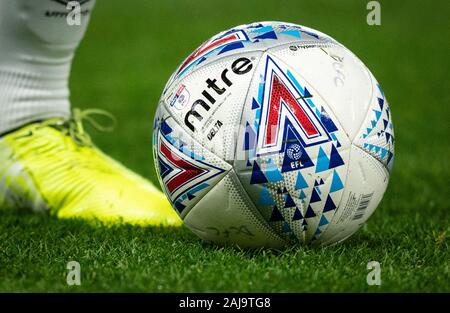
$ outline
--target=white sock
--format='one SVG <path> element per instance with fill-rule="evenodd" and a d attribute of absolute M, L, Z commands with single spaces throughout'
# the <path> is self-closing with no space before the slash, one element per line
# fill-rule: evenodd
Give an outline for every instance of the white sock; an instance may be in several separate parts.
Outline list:
<path fill-rule="evenodd" d="M 77 1 L 61 0 L 0 0 L 0 134 L 13 130 L 31 122 L 53 117 L 68 117 L 70 113 L 69 91 L 68 82 L 71 65 L 75 50 L 83 38 L 95 0 L 81 0 Z M 75 2 L 82 4 L 76 8 L 71 5 L 68 9 L 66 4 Z"/>

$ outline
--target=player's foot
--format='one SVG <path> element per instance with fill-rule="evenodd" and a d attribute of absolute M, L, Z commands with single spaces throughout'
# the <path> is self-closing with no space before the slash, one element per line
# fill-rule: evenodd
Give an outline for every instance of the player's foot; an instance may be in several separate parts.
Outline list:
<path fill-rule="evenodd" d="M 98 220 L 107 224 L 116 223 L 126 223 L 140 225 L 155 225 L 178 226 L 182 223 L 163 193 L 146 180 L 129 170 L 119 163 L 104 154 L 92 144 L 89 136 L 83 131 L 82 118 L 92 120 L 88 115 L 99 111 L 83 111 L 75 110 L 71 120 L 67 121 L 57 118 L 30 124 L 0 138 L 0 209 L 30 209 L 34 211 L 47 211 L 60 218 L 80 218 L 88 220 Z"/>

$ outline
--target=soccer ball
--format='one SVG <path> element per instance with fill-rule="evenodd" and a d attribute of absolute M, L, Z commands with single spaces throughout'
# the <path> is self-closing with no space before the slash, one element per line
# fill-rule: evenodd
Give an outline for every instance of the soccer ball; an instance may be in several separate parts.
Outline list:
<path fill-rule="evenodd" d="M 386 189 L 393 164 L 395 138 L 390 110 L 382 89 L 365 65 L 350 51 L 331 37 L 307 27 L 281 22 L 261 22 L 232 28 L 209 39 L 193 52 L 174 72 L 164 90 L 155 116 L 153 141 L 155 162 L 161 185 L 172 205 L 189 228 L 202 239 L 218 243 L 233 243 L 245 247 L 268 247 L 277 248 L 296 243 L 327 245 L 345 240 L 363 225 L 379 204 Z"/>

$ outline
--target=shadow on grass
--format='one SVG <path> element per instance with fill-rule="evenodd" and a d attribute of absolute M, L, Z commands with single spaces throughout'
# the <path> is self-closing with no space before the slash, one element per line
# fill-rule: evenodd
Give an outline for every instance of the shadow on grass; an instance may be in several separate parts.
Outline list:
<path fill-rule="evenodd" d="M 154 241 L 163 241 L 167 245 L 177 244 L 197 246 L 205 251 L 214 253 L 222 251 L 250 259 L 263 256 L 271 256 L 278 257 L 289 254 L 322 254 L 330 251 L 341 253 L 364 249 L 381 251 L 402 245 L 402 240 L 394 236 L 387 238 L 370 235 L 362 230 L 347 240 L 341 243 L 325 247 L 309 245 L 294 244 L 281 249 L 258 248 L 254 249 L 242 248 L 234 244 L 219 245 L 204 241 L 191 232 L 186 226 L 177 227 L 149 226 L 141 226 L 126 224 L 105 224 L 97 220 L 67 219 L 60 219 L 44 214 L 21 212 L 9 212 L 3 211 L 0 215 L 2 222 L 0 227 L 7 231 L 23 231 L 24 229 L 44 237 L 48 234 L 53 234 L 52 236 L 84 238 L 94 238 L 98 241 L 116 239 L 118 245 L 123 244 L 123 240 L 132 238 L 141 242 Z"/>

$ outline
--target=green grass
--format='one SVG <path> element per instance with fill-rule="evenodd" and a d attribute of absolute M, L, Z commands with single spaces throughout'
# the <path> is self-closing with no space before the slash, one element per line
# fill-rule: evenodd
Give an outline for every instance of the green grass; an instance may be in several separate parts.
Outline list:
<path fill-rule="evenodd" d="M 150 228 L 118 227 L 106 230 L 101 228 L 88 227 L 81 222 L 50 220 L 43 216 L 20 216 L 9 214 L 2 217 L 0 241 L 2 242 L 0 291 L 154 291 L 158 292 L 209 291 L 260 291 L 264 292 L 289 291 L 449 291 L 448 244 L 431 221 L 425 223 L 412 219 L 410 225 L 393 229 L 392 225 L 396 225 L 397 216 L 383 217 L 379 213 L 370 224 L 347 242 L 338 246 L 318 249 L 295 247 L 285 252 L 261 251 L 242 251 L 232 247 L 220 248 L 202 242 L 185 229 L 179 230 Z M 367 286 L 366 281 L 366 265 L 369 260 L 376 260 L 381 263 L 381 286 Z M 66 286 L 66 263 L 75 259 L 81 264 L 81 286 Z"/>
<path fill-rule="evenodd" d="M 438 1 L 428 4 L 418 1 L 382 1 L 382 26 L 366 25 L 366 1 L 220 1 L 155 1 L 133 0 L 133 7 L 123 1 L 98 1 L 89 30 L 77 54 L 71 79 L 72 101 L 78 107 L 97 107 L 109 110 L 119 118 L 119 124 L 114 134 L 92 134 L 101 148 L 133 169 L 157 183 L 151 156 L 151 127 L 154 110 L 164 84 L 178 63 L 199 44 L 211 35 L 235 25 L 261 20 L 282 20 L 306 25 L 330 34 L 356 53 L 372 71 L 382 85 L 391 105 L 396 134 L 396 162 L 389 186 L 382 203 L 366 225 L 349 240 L 337 246 L 322 248 L 294 247 L 284 252 L 262 251 L 242 251 L 233 247 L 220 248 L 204 243 L 186 229 L 135 228 L 127 226 L 111 228 L 93 227 L 78 221 L 60 221 L 41 215 L 0 213 L 0 291 L 268 291 L 357 291 L 450 291 L 449 202 L 450 169 L 447 163 L 449 154 L 449 52 L 448 1 Z M 71 259 L 80 262 L 82 271 L 81 286 L 66 286 L 66 265 Z M 367 263 L 372 259 L 381 263 L 381 286 L 366 285 Z"/>

